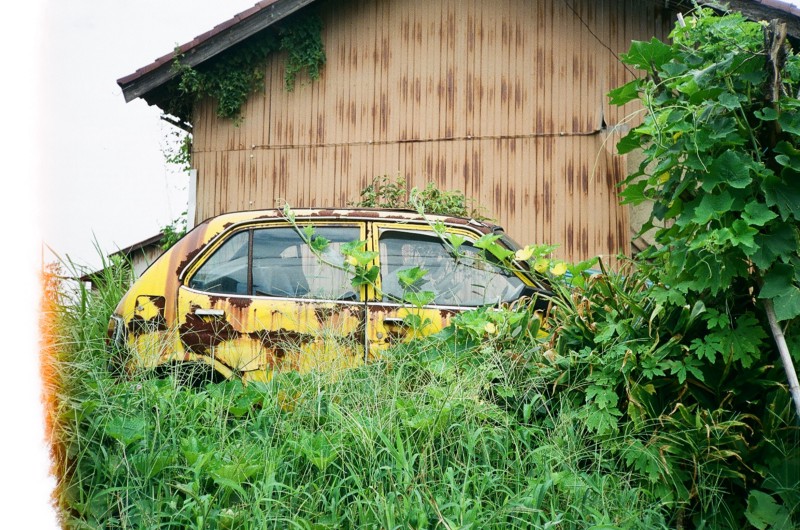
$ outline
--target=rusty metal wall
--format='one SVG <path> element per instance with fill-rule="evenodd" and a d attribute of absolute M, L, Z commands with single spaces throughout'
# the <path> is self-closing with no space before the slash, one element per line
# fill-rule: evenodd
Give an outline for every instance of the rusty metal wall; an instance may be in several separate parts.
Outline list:
<path fill-rule="evenodd" d="M 561 258 L 576 259 L 628 251 L 628 212 L 617 205 L 615 185 L 623 178 L 625 161 L 612 154 L 617 135 L 607 133 L 607 126 L 622 123 L 635 107 L 619 109 L 608 105 L 606 92 L 634 77 L 616 58 L 636 39 L 664 38 L 672 24 L 671 14 L 662 10 L 663 3 L 638 0 L 342 0 L 322 4 L 327 63 L 318 82 L 301 77 L 292 93 L 283 88 L 283 57 L 276 56 L 267 67 L 266 90 L 248 100 L 241 125 L 215 118 L 213 102 L 205 102 L 196 109 L 193 155 L 198 174 L 198 221 L 226 211 L 270 207 L 284 200 L 295 206 L 346 206 L 376 175 L 407 176 L 409 187 L 434 182 L 442 190 L 463 190 L 521 242 L 559 243 Z"/>

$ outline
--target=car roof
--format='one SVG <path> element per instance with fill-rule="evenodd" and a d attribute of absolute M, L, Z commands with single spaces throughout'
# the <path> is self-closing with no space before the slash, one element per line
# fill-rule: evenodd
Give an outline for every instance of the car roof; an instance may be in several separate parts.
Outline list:
<path fill-rule="evenodd" d="M 447 225 L 464 226 L 470 226 L 483 233 L 492 233 L 503 232 L 501 227 L 486 220 L 434 214 L 422 214 L 410 209 L 368 208 L 298 208 L 290 210 L 296 220 L 331 220 L 344 219 L 349 220 L 386 221 L 432 223 L 441 222 Z M 272 209 L 239 211 L 222 214 L 208 219 L 200 224 L 221 223 L 225 226 L 258 220 L 285 219 L 286 215 L 283 209 Z"/>

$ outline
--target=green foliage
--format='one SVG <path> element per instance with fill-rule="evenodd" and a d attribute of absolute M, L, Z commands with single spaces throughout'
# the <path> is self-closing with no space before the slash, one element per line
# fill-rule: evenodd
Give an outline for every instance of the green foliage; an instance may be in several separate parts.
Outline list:
<path fill-rule="evenodd" d="M 639 98 L 647 111 L 643 124 L 631 131 L 619 146 L 623 153 L 640 146 L 646 156 L 638 171 L 628 178 L 622 193 L 626 202 L 637 204 L 648 199 L 654 202 L 653 215 L 645 230 L 658 223 L 657 246 L 649 250 L 645 257 L 663 264 L 662 289 L 656 295 L 664 302 L 682 304 L 687 298 L 753 289 L 759 298 L 772 300 L 779 320 L 790 321 L 800 316 L 800 188 L 795 184 L 800 176 L 800 154 L 795 147 L 800 129 L 800 101 L 795 96 L 800 79 L 800 59 L 788 50 L 784 64 L 778 64 L 780 78 L 774 80 L 764 47 L 763 25 L 746 21 L 738 14 L 718 18 L 700 10 L 672 33 L 672 46 L 656 41 L 634 42 L 622 61 L 648 74 L 611 92 L 612 101 L 621 104 Z M 776 83 L 779 96 L 774 102 L 770 90 Z"/>
<path fill-rule="evenodd" d="M 736 302 L 744 308 L 723 313 L 717 309 L 727 301 L 723 294 L 682 306 L 662 303 L 656 294 L 660 288 L 649 276 L 630 266 L 619 273 L 610 273 L 601 265 L 599 274 L 582 273 L 582 283 L 565 290 L 565 284 L 551 283 L 560 294 L 546 324 L 553 334 L 546 351 L 532 351 L 536 375 L 546 381 L 552 396 L 569 401 L 591 431 L 606 439 L 605 447 L 646 479 L 647 487 L 677 514 L 699 527 L 734 528 L 743 524 L 750 487 L 765 489 L 767 484 L 781 513 L 800 513 L 799 478 L 785 479 L 800 462 L 800 430 L 796 424 L 781 368 L 764 359 L 776 355 L 746 296 Z M 771 477 L 780 475 L 783 487 L 774 487 Z"/>
<path fill-rule="evenodd" d="M 271 53 L 282 51 L 288 53 L 285 71 L 285 86 L 288 91 L 293 91 L 297 75 L 305 69 L 311 79 L 318 79 L 326 58 L 321 37 L 322 21 L 317 13 L 305 13 L 300 16 L 292 17 L 273 31 L 263 32 L 229 48 L 219 55 L 196 68 L 191 67 L 182 62 L 183 56 L 176 51 L 172 69 L 179 75 L 175 92 L 170 95 L 165 112 L 177 117 L 185 122 L 190 122 L 195 101 L 210 96 L 218 102 L 217 116 L 239 122 L 242 107 L 251 94 L 264 89 L 265 63 Z"/>
<path fill-rule="evenodd" d="M 360 201 L 350 202 L 351 206 L 373 208 L 391 208 L 398 209 L 409 208 L 424 213 L 472 218 L 482 220 L 488 219 L 481 214 L 483 208 L 475 207 L 472 201 L 467 199 L 460 190 L 442 191 L 432 183 L 428 183 L 422 190 L 415 188 L 408 192 L 405 177 L 397 176 L 393 182 L 388 176 L 376 176 L 373 181 L 360 192 Z"/>
<path fill-rule="evenodd" d="M 567 402 L 536 400 L 548 390 L 530 377 L 521 357 L 531 355 L 544 338 L 532 340 L 516 310 L 480 313 L 498 327 L 498 333 L 470 335 L 460 325 L 439 336 L 399 346 L 380 361 L 343 373 L 277 374 L 270 383 L 244 386 L 237 381 L 189 387 L 168 370 L 162 378 L 146 372 L 115 380 L 106 369 L 108 357 L 104 344 L 104 324 L 124 286 L 111 287 L 107 293 L 89 294 L 86 306 L 61 306 L 57 367 L 60 376 L 56 434 L 66 463 L 59 478 L 59 502 L 67 528 L 267 528 L 291 526 L 305 528 L 604 528 L 668 528 L 660 499 L 643 487 L 641 477 L 605 448 L 596 434 L 585 429 L 578 414 Z M 500 352 L 514 350 L 517 358 Z"/>
<path fill-rule="evenodd" d="M 187 211 L 185 211 L 170 223 L 161 228 L 161 232 L 163 235 L 161 242 L 161 246 L 162 250 L 167 250 L 180 240 L 187 232 Z"/>
<path fill-rule="evenodd" d="M 408 206 L 407 199 L 407 191 L 406 178 L 399 176 L 393 181 L 387 176 L 376 176 L 370 184 L 360 191 L 360 201 L 352 202 L 350 204 L 357 207 L 378 208 L 404 208 Z"/>
<path fill-rule="evenodd" d="M 657 492 L 686 511 L 697 526 L 738 527 L 748 522 L 758 528 L 793 526 L 788 515 L 798 513 L 798 495 L 785 496 L 785 489 L 765 487 L 779 467 L 793 468 L 798 458 L 797 431 L 774 343 L 770 339 L 762 300 L 771 301 L 791 343 L 800 315 L 800 197 L 795 190 L 800 168 L 796 150 L 800 104 L 797 95 L 800 60 L 786 47 L 784 60 L 765 51 L 765 25 L 746 21 L 739 14 L 715 17 L 710 11 L 698 10 L 671 33 L 672 43 L 635 42 L 621 60 L 647 74 L 609 93 L 613 103 L 621 105 L 639 98 L 645 109 L 644 120 L 617 145 L 620 153 L 641 149 L 645 157 L 638 170 L 624 182 L 624 203 L 653 202 L 652 216 L 643 230 L 655 229 L 656 244 L 641 255 L 640 269 L 617 281 L 605 275 L 591 282 L 589 296 L 562 308 L 570 318 L 555 344 L 562 355 L 596 355 L 587 381 L 599 380 L 605 400 L 597 405 L 588 392 L 583 398 L 602 418 L 598 425 L 609 430 L 624 429 L 639 439 L 627 462 L 651 474 Z M 719 504 L 711 489 L 727 491 L 738 503 Z M 784 449 L 787 442 L 792 448 L 781 465 L 769 453 Z"/>

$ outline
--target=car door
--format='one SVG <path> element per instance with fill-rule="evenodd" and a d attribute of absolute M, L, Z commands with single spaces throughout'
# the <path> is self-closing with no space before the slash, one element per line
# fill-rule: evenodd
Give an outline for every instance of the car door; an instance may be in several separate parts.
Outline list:
<path fill-rule="evenodd" d="M 372 241 L 379 254 L 380 273 L 375 302 L 371 302 L 369 334 L 372 355 L 378 355 L 380 351 L 396 341 L 406 341 L 418 336 L 437 332 L 447 325 L 454 313 L 481 306 L 513 301 L 530 291 L 530 287 L 517 275 L 496 263 L 491 256 L 487 258 L 481 256 L 481 251 L 472 245 L 478 236 L 470 231 L 453 227 L 447 233 L 462 237 L 464 241 L 456 251 L 428 226 L 409 224 L 377 224 L 373 232 Z M 422 278 L 412 284 L 404 283 L 398 274 L 418 267 Z M 427 298 L 431 299 L 424 305 L 419 304 Z"/>
<path fill-rule="evenodd" d="M 306 225 L 300 221 L 294 226 L 286 222 L 270 222 L 231 227 L 181 275 L 177 311 L 180 341 L 186 353 L 206 359 L 226 375 L 237 375 L 246 380 L 268 380 L 274 371 L 291 370 L 306 372 L 314 369 L 329 370 L 354 366 L 364 361 L 365 321 L 365 288 L 355 291 L 342 267 L 341 244 L 365 238 L 365 223 L 349 222 L 315 222 L 315 237 L 323 237 L 330 242 L 321 257 L 312 252 L 299 232 Z"/>

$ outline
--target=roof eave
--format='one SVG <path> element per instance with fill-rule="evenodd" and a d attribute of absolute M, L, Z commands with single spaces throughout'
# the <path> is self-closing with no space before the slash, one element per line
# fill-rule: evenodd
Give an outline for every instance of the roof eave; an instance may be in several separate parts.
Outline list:
<path fill-rule="evenodd" d="M 733 11 L 740 12 L 745 18 L 756 21 L 761 20 L 769 21 L 775 19 L 781 20 L 787 24 L 787 32 L 791 37 L 800 38 L 800 11 L 797 6 L 778 0 L 724 0 L 702 1 L 697 2 L 702 6 L 724 11 Z"/>
<path fill-rule="evenodd" d="M 210 59 L 234 45 L 239 43 L 313 2 L 315 0 L 274 0 L 261 3 L 181 46 L 175 52 L 165 55 L 149 65 L 138 70 L 132 74 L 118 79 L 117 84 L 121 87 L 126 103 L 140 97 L 150 104 L 158 104 L 158 98 L 149 97 L 178 75 L 173 68 L 176 52 L 181 55 L 181 64 L 194 67 Z"/>

